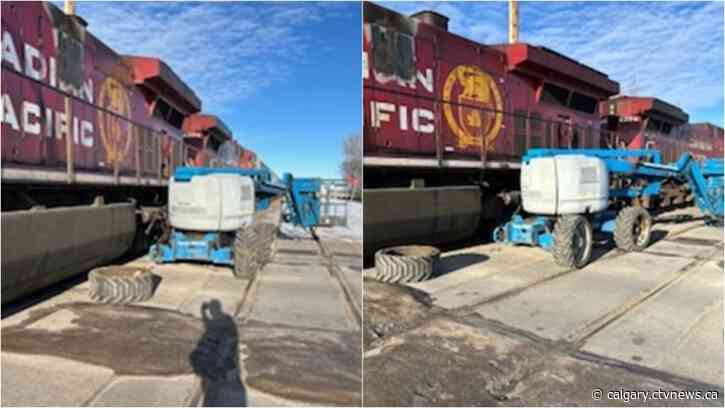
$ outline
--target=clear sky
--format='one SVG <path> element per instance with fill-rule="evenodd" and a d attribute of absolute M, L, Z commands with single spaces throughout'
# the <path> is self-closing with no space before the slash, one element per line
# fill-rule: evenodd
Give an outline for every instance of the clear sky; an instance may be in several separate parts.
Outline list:
<path fill-rule="evenodd" d="M 76 12 L 88 21 L 91 32 L 119 53 L 160 57 L 193 88 L 203 103 L 202 110 L 220 116 L 242 145 L 255 151 L 276 173 L 291 172 L 298 176 L 340 177 L 339 166 L 342 159 L 342 141 L 346 135 L 361 132 L 361 8 L 360 2 L 342 3 L 264 3 L 78 2 Z"/>
<path fill-rule="evenodd" d="M 546 46 L 606 73 L 611 78 L 619 82 L 623 93 L 644 96 L 654 96 L 679 106 L 689 113 L 691 122 L 709 121 L 723 127 L 723 2 L 530 2 L 520 1 L 519 5 L 520 21 L 520 41 Z M 409 2 L 405 3 L 384 2 L 380 4 L 408 15 L 424 9 L 431 9 L 448 16 L 450 31 L 482 43 L 503 43 L 507 41 L 508 19 L 508 2 Z"/>

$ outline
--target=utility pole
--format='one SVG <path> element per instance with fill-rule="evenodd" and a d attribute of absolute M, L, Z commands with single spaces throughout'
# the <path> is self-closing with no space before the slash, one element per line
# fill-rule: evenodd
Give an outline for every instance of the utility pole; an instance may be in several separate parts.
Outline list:
<path fill-rule="evenodd" d="M 518 42 L 519 26 L 519 15 L 518 4 L 516 0 L 509 0 L 509 43 L 514 44 Z"/>

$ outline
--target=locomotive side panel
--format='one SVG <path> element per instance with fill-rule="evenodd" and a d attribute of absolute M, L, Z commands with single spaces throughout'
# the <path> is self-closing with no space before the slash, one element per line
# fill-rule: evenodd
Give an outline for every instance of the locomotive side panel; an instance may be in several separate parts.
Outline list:
<path fill-rule="evenodd" d="M 417 162 L 427 167 L 451 167 L 451 161 L 458 160 L 458 167 L 480 168 L 493 162 L 517 166 L 521 155 L 530 147 L 598 147 L 600 143 L 599 115 L 596 110 L 598 101 L 618 92 L 618 85 L 601 73 L 548 49 L 523 44 L 490 46 L 477 43 L 447 31 L 447 27 L 434 23 L 446 17 L 425 11 L 410 18 L 371 3 L 364 3 L 363 68 L 364 100 L 364 153 L 368 167 L 397 161 L 376 160 L 380 157 L 402 158 L 397 163 L 403 166 L 410 166 Z"/>
<path fill-rule="evenodd" d="M 133 81 L 131 70 L 122 58 L 85 30 L 84 21 L 72 16 L 67 16 L 50 3 L 35 3 L 2 2 L 3 79 L 2 158 L 6 166 L 37 170 L 65 171 L 69 159 L 73 164 L 73 171 L 87 171 L 97 174 L 113 174 L 157 178 L 169 173 L 162 168 L 180 160 L 171 157 L 181 143 L 181 132 L 167 123 L 151 117 L 149 107 Z"/>
<path fill-rule="evenodd" d="M 708 158 L 722 158 L 724 153 L 723 144 L 724 146 L 724 129 L 709 123 L 696 123 L 689 126 L 689 137 L 687 147 L 694 156 L 701 159 Z"/>
<path fill-rule="evenodd" d="M 363 51 L 365 151 L 367 155 L 381 154 L 386 155 L 449 159 L 481 157 L 482 139 L 487 142 L 489 150 L 509 154 L 506 143 L 496 140 L 504 127 L 505 96 L 503 55 L 493 48 L 480 46 L 478 52 L 472 52 L 471 42 L 373 5 L 366 4 Z"/>

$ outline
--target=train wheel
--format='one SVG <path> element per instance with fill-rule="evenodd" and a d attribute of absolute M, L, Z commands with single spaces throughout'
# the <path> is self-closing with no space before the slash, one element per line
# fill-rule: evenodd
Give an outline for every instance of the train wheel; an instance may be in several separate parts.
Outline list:
<path fill-rule="evenodd" d="M 234 269 L 233 267 L 234 276 L 238 279 L 251 279 L 255 276 L 258 269 L 258 259 L 259 255 L 256 249 L 258 248 L 257 235 L 253 227 L 243 227 L 237 231 L 234 243 Z"/>
<path fill-rule="evenodd" d="M 386 282 L 397 283 L 418 282 L 428 279 L 436 273 L 440 254 L 440 250 L 430 246 L 409 245 L 388 248 L 380 250 L 375 254 L 375 275 L 376 279 Z"/>
<path fill-rule="evenodd" d="M 153 296 L 154 286 L 154 276 L 149 270 L 144 268 L 117 266 L 103 267 L 92 270 L 89 275 L 90 290 L 89 295 L 92 300 L 100 303 L 121 304 L 128 304 L 145 301 L 149 299 Z"/>
<path fill-rule="evenodd" d="M 586 217 L 579 215 L 564 215 L 558 219 L 554 228 L 554 244 L 552 250 L 555 262 L 560 265 L 569 268 L 582 268 L 589 262 L 592 253 L 593 237 L 593 232 L 592 227 L 589 221 Z"/>
<path fill-rule="evenodd" d="M 640 207 L 627 207 L 620 211 L 615 221 L 614 238 L 617 247 L 625 251 L 642 251 L 648 246 L 651 236 L 652 219 L 648 211 Z"/>

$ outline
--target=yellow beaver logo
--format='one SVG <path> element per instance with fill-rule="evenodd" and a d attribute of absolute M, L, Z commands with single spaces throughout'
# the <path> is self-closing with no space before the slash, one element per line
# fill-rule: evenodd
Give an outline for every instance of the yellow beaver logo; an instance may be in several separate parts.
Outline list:
<path fill-rule="evenodd" d="M 501 127 L 503 119 L 503 100 L 497 84 L 493 78 L 476 66 L 468 65 L 460 65 L 451 71 L 445 82 L 443 91 L 444 107 L 444 113 L 449 126 L 458 138 L 458 148 L 477 147 L 481 146 L 481 140 L 485 140 L 486 149 L 491 149 Z"/>
<path fill-rule="evenodd" d="M 102 142 L 106 151 L 106 157 L 109 164 L 121 163 L 126 157 L 130 148 L 132 139 L 132 125 L 128 119 L 130 116 L 130 103 L 128 93 L 122 84 L 116 79 L 108 76 L 104 81 L 101 87 L 98 100 L 99 105 L 106 110 L 98 110 L 98 123 Z"/>

